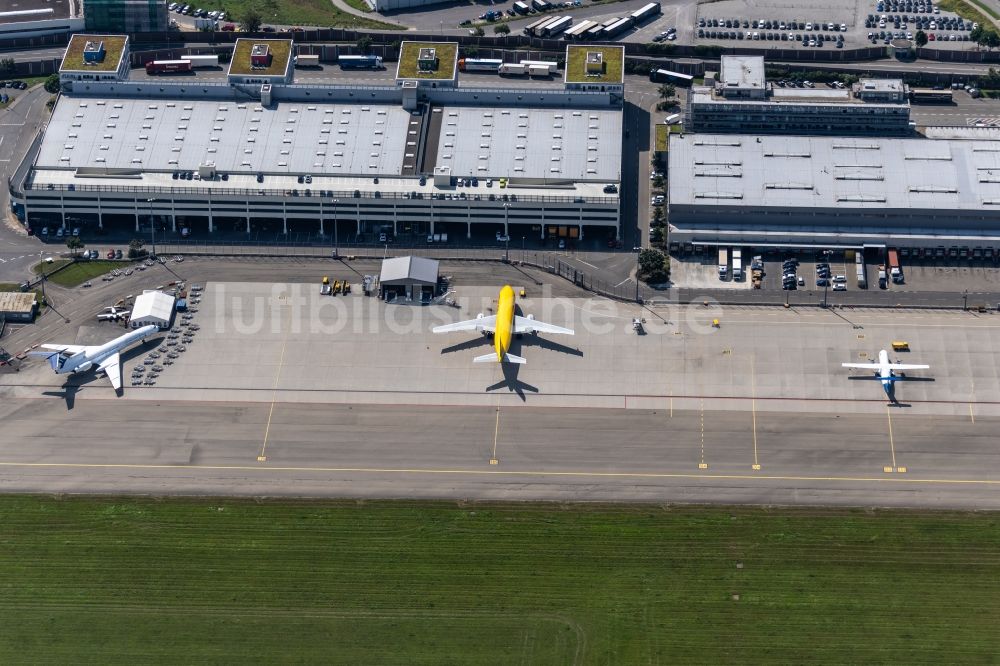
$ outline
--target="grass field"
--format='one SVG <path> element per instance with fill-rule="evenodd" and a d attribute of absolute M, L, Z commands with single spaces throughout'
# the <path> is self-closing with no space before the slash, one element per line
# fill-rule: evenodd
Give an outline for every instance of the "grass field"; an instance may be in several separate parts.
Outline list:
<path fill-rule="evenodd" d="M 50 274 L 60 266 L 71 262 L 67 259 L 59 259 L 50 264 L 44 264 L 45 273 L 52 275 L 46 279 L 50 282 L 66 287 L 75 287 L 87 281 L 101 276 L 116 268 L 125 268 L 132 264 L 127 261 L 114 261 L 104 260 L 80 261 L 56 273 Z M 36 274 L 40 273 L 40 265 L 36 265 L 32 268 Z"/>
<path fill-rule="evenodd" d="M 395 30 L 402 29 L 397 26 L 372 19 L 358 17 L 338 9 L 328 0 L 226 0 L 225 5 L 226 11 L 237 23 L 249 8 L 259 12 L 265 25 L 277 25 L 357 28 L 383 30 Z"/>
<path fill-rule="evenodd" d="M 940 0 L 936 4 L 944 11 L 948 11 L 957 14 L 963 18 L 977 22 L 984 26 L 989 26 L 995 24 L 984 13 L 988 13 L 994 18 L 1000 18 L 996 12 L 985 4 L 974 0 L 967 2 L 963 0 Z"/>
<path fill-rule="evenodd" d="M 0 614 L 3 618 L 0 661 L 83 663 L 311 662 L 357 664 L 521 664 L 995 663 L 1000 650 L 1000 516 L 993 514 L 916 513 L 827 510 L 390 503 L 64 498 L 0 496 Z"/>

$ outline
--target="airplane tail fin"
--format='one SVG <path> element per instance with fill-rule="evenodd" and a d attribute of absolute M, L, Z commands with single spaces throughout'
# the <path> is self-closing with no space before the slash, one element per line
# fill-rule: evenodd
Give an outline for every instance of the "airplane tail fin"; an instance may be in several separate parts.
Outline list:
<path fill-rule="evenodd" d="M 45 358 L 54 372 L 58 370 L 58 366 L 59 352 L 44 352 L 34 351 L 27 354 L 32 357 L 36 357 Z"/>

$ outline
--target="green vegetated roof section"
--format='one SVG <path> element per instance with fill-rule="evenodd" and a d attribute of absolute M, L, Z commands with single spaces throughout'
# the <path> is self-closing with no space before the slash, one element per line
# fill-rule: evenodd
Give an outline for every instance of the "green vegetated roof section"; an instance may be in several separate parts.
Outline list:
<path fill-rule="evenodd" d="M 59 71 L 116 71 L 127 41 L 127 37 L 119 35 L 100 35 L 76 34 L 72 38 L 67 48 Z M 87 42 L 104 42 L 105 56 L 103 62 L 91 64 L 85 64 L 84 55 L 84 50 Z"/>
<path fill-rule="evenodd" d="M 275 39 L 239 39 L 233 53 L 229 71 L 229 75 L 247 75 L 252 74 L 264 76 L 280 76 L 286 73 L 293 44 L 293 40 Z M 266 68 L 251 68 L 251 49 L 258 44 L 266 44 L 272 56 L 271 65 Z"/>
<path fill-rule="evenodd" d="M 655 150 L 660 152 L 669 150 L 668 149 L 669 126 L 662 124 L 657 124 L 655 127 Z"/>
<path fill-rule="evenodd" d="M 398 79 L 450 80 L 455 78 L 457 63 L 458 44 L 453 42 L 404 42 L 401 46 L 397 75 Z M 421 48 L 434 48 L 438 62 L 438 69 L 434 71 L 424 71 L 419 69 L 418 58 Z"/>
<path fill-rule="evenodd" d="M 566 81 L 573 83 L 623 83 L 624 48 L 619 46 L 577 45 L 572 45 L 567 48 L 566 69 Z M 589 52 L 599 52 L 603 54 L 604 70 L 603 75 L 587 75 L 586 66 L 586 59 Z"/>

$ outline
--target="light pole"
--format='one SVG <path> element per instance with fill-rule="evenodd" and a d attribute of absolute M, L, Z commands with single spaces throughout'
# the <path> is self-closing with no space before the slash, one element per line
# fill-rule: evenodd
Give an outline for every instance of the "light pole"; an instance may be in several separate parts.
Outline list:
<path fill-rule="evenodd" d="M 526 261 L 525 235 L 524 237 L 522 234 L 522 263 Z"/>
<path fill-rule="evenodd" d="M 152 211 L 152 204 L 154 200 L 151 198 L 147 198 L 146 200 L 148 207 L 148 211 L 150 220 L 151 234 L 151 245 L 152 253 L 151 255 L 154 259 L 156 256 L 155 245 L 155 225 L 153 220 Z"/>
<path fill-rule="evenodd" d="M 39 269 L 41 276 L 42 300 L 43 304 L 47 304 L 47 301 L 45 293 L 45 281 L 46 277 L 44 267 L 43 259 L 42 257 L 44 250 L 40 250 L 39 255 Z"/>
<path fill-rule="evenodd" d="M 829 278 L 824 279 L 824 289 L 823 308 L 827 308 L 827 297 L 829 285 Z M 832 250 L 827 250 L 823 251 L 824 258 L 826 256 L 827 262 L 832 254 Z"/>
<path fill-rule="evenodd" d="M 505 241 L 505 256 L 504 261 L 509 264 L 509 212 L 510 204 L 506 202 L 503 206 L 505 213 L 504 239 Z"/>
<path fill-rule="evenodd" d="M 334 252 L 334 258 L 339 258 L 339 237 L 338 230 L 337 207 L 339 203 L 339 199 L 333 199 L 332 203 L 334 204 L 334 213 L 333 218 L 335 247 Z"/>

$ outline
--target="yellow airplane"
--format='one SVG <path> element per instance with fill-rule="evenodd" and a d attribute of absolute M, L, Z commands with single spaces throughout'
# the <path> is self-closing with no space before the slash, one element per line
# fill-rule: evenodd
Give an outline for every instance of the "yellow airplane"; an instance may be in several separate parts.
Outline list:
<path fill-rule="evenodd" d="M 524 317 L 515 315 L 515 294 L 511 286 L 505 284 L 499 292 L 497 315 L 485 316 L 481 313 L 474 319 L 435 327 L 431 330 L 435 333 L 446 333 L 460 331 L 477 331 L 493 335 L 495 352 L 473 358 L 475 362 L 506 362 L 520 364 L 527 363 L 524 358 L 509 353 L 512 334 L 534 333 L 538 332 L 573 335 L 573 330 L 538 321 L 531 315 Z"/>

